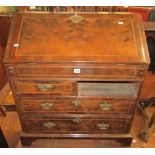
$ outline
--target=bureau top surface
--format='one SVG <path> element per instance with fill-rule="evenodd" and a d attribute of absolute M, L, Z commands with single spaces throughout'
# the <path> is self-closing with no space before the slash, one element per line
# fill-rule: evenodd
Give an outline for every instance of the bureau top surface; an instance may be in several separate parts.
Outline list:
<path fill-rule="evenodd" d="M 96 14 L 63 14 L 41 13 L 22 13 L 14 16 L 14 17 L 7 47 L 4 61 L 7 62 L 75 62 L 84 62 L 127 63 L 148 63 L 149 61 L 148 52 L 145 39 L 144 31 L 141 19 L 138 15 L 125 13 L 126 14 L 112 14 L 108 13 Z"/>

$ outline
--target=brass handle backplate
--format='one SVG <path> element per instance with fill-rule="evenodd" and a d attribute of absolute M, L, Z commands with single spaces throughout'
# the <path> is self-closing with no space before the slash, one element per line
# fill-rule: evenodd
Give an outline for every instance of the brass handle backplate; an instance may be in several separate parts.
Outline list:
<path fill-rule="evenodd" d="M 49 129 L 54 127 L 55 125 L 56 127 L 56 124 L 52 122 L 44 122 L 43 125 L 44 127 L 49 128 Z"/>
<path fill-rule="evenodd" d="M 41 108 L 45 110 L 48 110 L 54 107 L 54 104 L 52 103 L 44 102 L 46 103 L 41 103 Z"/>
<path fill-rule="evenodd" d="M 38 84 L 37 87 L 39 90 L 45 92 L 45 91 L 54 90 L 56 89 L 56 86 L 49 84 Z"/>
<path fill-rule="evenodd" d="M 77 118 L 73 119 L 73 122 L 77 124 L 81 122 L 82 120 L 80 118 L 76 117 Z"/>
<path fill-rule="evenodd" d="M 99 129 L 108 129 L 110 125 L 106 123 L 98 123 L 97 126 Z"/>
<path fill-rule="evenodd" d="M 78 99 L 74 100 L 73 99 L 72 103 L 74 106 L 79 107 L 81 103 L 82 102 Z"/>
<path fill-rule="evenodd" d="M 104 103 L 100 103 L 99 106 L 102 110 L 108 110 L 112 109 L 112 104 L 107 102 L 102 102 Z"/>

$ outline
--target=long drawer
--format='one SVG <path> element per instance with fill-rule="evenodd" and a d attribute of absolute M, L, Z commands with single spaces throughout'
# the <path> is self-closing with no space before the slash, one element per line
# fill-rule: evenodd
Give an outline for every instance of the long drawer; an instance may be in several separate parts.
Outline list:
<path fill-rule="evenodd" d="M 76 117 L 68 117 L 64 118 L 58 117 L 47 117 L 41 116 L 43 117 L 31 117 L 25 118 L 23 122 L 24 122 L 26 132 L 33 133 L 76 133 L 80 134 L 85 133 L 92 133 L 114 134 L 123 134 L 128 133 L 130 127 L 131 120 L 129 119 L 118 119 L 98 118 L 92 117 L 94 118 Z"/>
<path fill-rule="evenodd" d="M 75 83 L 71 81 L 40 81 L 14 81 L 13 83 L 15 87 L 15 91 L 17 95 L 40 95 L 42 94 L 47 95 L 45 94 L 54 95 L 77 95 L 74 93 L 76 93 L 75 89 L 76 87 Z"/>
<path fill-rule="evenodd" d="M 95 98 L 90 98 L 86 97 L 81 98 L 71 97 L 63 97 L 55 98 L 53 97 L 52 99 L 44 98 L 40 98 L 36 99 L 32 98 L 20 98 L 19 100 L 19 104 L 18 104 L 21 110 L 26 113 L 36 112 L 37 113 L 50 113 L 48 112 L 57 113 L 99 113 L 112 114 L 116 113 L 121 114 L 132 114 L 133 110 L 134 110 L 135 102 L 134 100 L 116 99 Z"/>
<path fill-rule="evenodd" d="M 22 64 L 18 65 L 18 64 L 14 66 L 7 66 L 8 72 L 11 76 L 28 77 L 32 76 L 33 77 L 58 77 L 71 77 L 75 78 L 76 77 L 85 78 L 89 78 L 89 77 L 93 78 L 93 77 L 109 79 L 110 78 L 117 78 L 121 79 L 128 78 L 126 79 L 142 78 L 144 73 L 144 71 L 143 69 L 139 69 L 139 67 L 135 65 L 121 65 L 117 64 L 113 65 L 112 64 L 101 66 L 103 65 L 87 65 L 81 64 L 79 67 L 79 64 L 72 66 L 71 64 L 71 66 L 63 64 L 62 67 L 60 64 L 59 66 L 47 64 Z"/>

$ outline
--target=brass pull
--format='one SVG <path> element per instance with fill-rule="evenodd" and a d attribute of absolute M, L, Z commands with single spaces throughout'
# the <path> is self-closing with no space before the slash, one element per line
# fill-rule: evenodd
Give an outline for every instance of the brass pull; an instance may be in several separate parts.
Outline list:
<path fill-rule="evenodd" d="M 73 122 L 77 124 L 81 122 L 82 120 L 81 119 L 77 117 L 78 118 L 73 119 Z"/>
<path fill-rule="evenodd" d="M 72 104 L 77 107 L 79 107 L 81 102 L 79 99 L 75 99 L 77 100 L 72 101 Z"/>
<path fill-rule="evenodd" d="M 105 129 L 109 128 L 110 125 L 106 123 L 98 123 L 97 126 L 99 129 Z"/>
<path fill-rule="evenodd" d="M 49 129 L 54 127 L 55 125 L 56 127 L 56 124 L 52 122 L 44 122 L 43 125 L 44 127 L 49 128 Z"/>
<path fill-rule="evenodd" d="M 99 106 L 102 110 L 110 110 L 112 108 L 112 104 L 110 103 L 104 102 L 106 103 L 100 103 Z"/>
<path fill-rule="evenodd" d="M 44 92 L 47 91 L 56 89 L 56 86 L 49 84 L 38 84 L 37 86 L 39 90 Z"/>
<path fill-rule="evenodd" d="M 55 104 L 51 103 L 45 102 L 47 103 L 41 103 L 41 105 L 42 109 L 47 110 L 48 110 L 54 107 L 54 105 Z"/>

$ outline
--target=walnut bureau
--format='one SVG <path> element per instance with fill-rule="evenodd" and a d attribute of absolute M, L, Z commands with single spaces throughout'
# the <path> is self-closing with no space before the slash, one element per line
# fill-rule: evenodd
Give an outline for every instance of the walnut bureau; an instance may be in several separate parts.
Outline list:
<path fill-rule="evenodd" d="M 140 94 L 140 89 L 149 65 L 149 58 L 142 21 L 139 15 L 127 13 L 107 13 L 89 14 L 85 13 L 73 14 L 29 13 L 19 13 L 14 16 L 12 24 L 4 60 L 5 67 L 13 93 L 22 128 L 21 141 L 23 146 L 27 146 L 37 139 L 51 139 L 86 140 L 102 141 L 103 147 L 117 147 L 130 146 L 132 139 L 130 132 L 132 122 L 137 101 Z"/>

